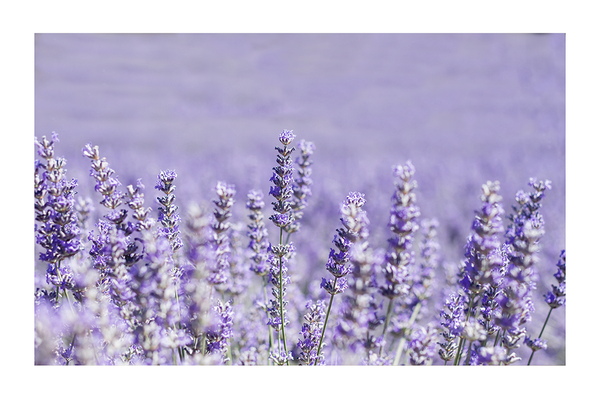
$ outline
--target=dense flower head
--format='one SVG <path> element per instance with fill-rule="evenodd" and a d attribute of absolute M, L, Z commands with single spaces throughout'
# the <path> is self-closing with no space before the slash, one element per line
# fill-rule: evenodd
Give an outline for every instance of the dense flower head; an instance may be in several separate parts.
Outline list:
<path fill-rule="evenodd" d="M 315 302 L 309 301 L 306 305 L 307 312 L 304 316 L 304 320 L 300 334 L 302 334 L 298 341 L 298 346 L 300 350 L 300 355 L 298 359 L 301 365 L 320 365 L 323 361 L 323 353 L 317 354 L 317 350 L 321 332 L 323 327 L 325 314 L 325 305 L 320 299 Z"/>
<path fill-rule="evenodd" d="M 556 279 L 559 285 L 552 285 L 552 290 L 548 291 L 545 296 L 545 300 L 548 305 L 552 308 L 558 308 L 564 306 L 565 302 L 566 292 L 566 254 L 565 250 L 562 250 L 557 265 L 557 272 L 553 275 Z"/>
<path fill-rule="evenodd" d="M 121 183 L 112 168 L 110 168 L 108 163 L 105 158 L 100 158 L 98 145 L 93 147 L 91 144 L 87 144 L 82 150 L 84 156 L 91 159 L 91 166 L 90 175 L 96 180 L 95 191 L 103 196 L 103 200 L 99 203 L 111 210 L 116 210 L 122 203 L 125 194 L 119 190 L 117 190 Z"/>
<path fill-rule="evenodd" d="M 495 323 L 510 334 L 505 338 L 509 346 L 516 346 L 516 341 L 524 335 L 522 326 L 532 318 L 533 309 L 532 292 L 535 288 L 537 279 L 537 272 L 536 265 L 539 261 L 540 241 L 545 232 L 543 216 L 540 212 L 541 202 L 545 195 L 545 191 L 551 187 L 549 181 L 539 181 L 531 179 L 529 185 L 534 188 L 534 192 L 517 195 L 517 205 L 513 207 L 514 213 L 509 216 L 510 224 L 505 233 L 506 242 L 510 247 L 509 262 L 502 283 L 502 291 L 496 299 L 501 311 L 495 318 Z"/>
<path fill-rule="evenodd" d="M 351 192 L 340 206 L 341 220 L 343 228 L 337 230 L 338 235 L 335 235 L 333 242 L 337 249 L 330 249 L 329 257 L 325 268 L 334 276 L 335 280 L 322 280 L 321 287 L 326 290 L 329 294 L 333 295 L 341 293 L 347 288 L 347 278 L 345 278 L 351 271 L 353 267 L 349 263 L 350 251 L 353 245 L 361 236 L 366 237 L 368 233 L 365 228 L 368 224 L 365 211 L 360 208 L 365 204 L 364 194 L 355 192 Z"/>
<path fill-rule="evenodd" d="M 494 271 L 503 267 L 502 259 L 495 256 L 496 252 L 502 244 L 500 235 L 503 231 L 502 217 L 504 212 L 501 202 L 502 198 L 498 193 L 500 189 L 500 182 L 488 182 L 482 186 L 481 207 L 477 212 L 472 227 L 472 231 L 468 239 L 465 254 L 465 260 L 463 266 L 463 276 L 461 284 L 466 293 L 478 293 L 484 290 L 484 285 L 492 283 L 494 279 Z"/>
<path fill-rule="evenodd" d="M 176 172 L 172 170 L 164 170 L 159 173 L 157 182 L 155 188 L 167 194 L 174 190 L 173 182 L 177 176 Z"/>
<path fill-rule="evenodd" d="M 227 282 L 229 273 L 230 265 L 229 260 L 231 251 L 230 242 L 228 231 L 231 225 L 228 220 L 231 216 L 231 209 L 235 201 L 233 197 L 236 193 L 235 186 L 226 182 L 218 181 L 214 189 L 217 195 L 217 199 L 212 201 L 216 206 L 213 212 L 214 221 L 211 225 L 213 232 L 212 245 L 215 256 L 209 268 L 208 282 L 212 285 L 216 286 L 217 290 L 221 291 L 226 289 L 225 283 Z"/>
<path fill-rule="evenodd" d="M 525 336 L 524 343 L 534 352 L 540 350 L 546 350 L 547 348 L 547 341 L 540 338 L 535 338 L 533 339 L 528 336 Z"/>
<path fill-rule="evenodd" d="M 303 211 L 308 203 L 308 199 L 312 194 L 311 187 L 313 183 L 311 178 L 312 170 L 310 167 L 312 163 L 311 157 L 314 151 L 315 147 L 313 143 L 302 139 L 298 144 L 301 153 L 296 159 L 298 177 L 292 182 L 291 189 L 292 196 L 290 202 L 290 209 L 292 218 L 292 222 L 284 227 L 285 231 L 290 234 L 299 230 L 301 225 L 300 222 L 303 216 Z M 291 164 L 284 167 L 276 167 L 275 170 L 281 170 L 280 175 L 283 177 L 291 178 Z"/>
<path fill-rule="evenodd" d="M 508 362 L 507 352 L 505 348 L 501 346 L 483 346 L 478 349 L 477 354 L 477 364 L 482 365 L 501 365 Z"/>
<path fill-rule="evenodd" d="M 267 262 L 269 245 L 268 238 L 268 232 L 264 224 L 264 217 L 262 211 L 264 204 L 263 195 L 262 191 L 251 190 L 247 196 L 246 208 L 251 211 L 249 215 L 250 221 L 248 227 L 247 236 L 250 238 L 248 246 L 251 252 L 251 257 L 252 263 L 249 269 L 258 275 L 263 276 L 267 274 L 269 270 L 269 266 Z"/>
<path fill-rule="evenodd" d="M 45 161 L 37 160 L 35 166 L 34 192 L 36 217 L 36 242 L 45 250 L 38 255 L 40 260 L 49 263 L 46 273 L 46 282 L 53 285 L 58 290 L 74 289 L 70 271 L 66 265 L 60 266 L 61 261 L 72 258 L 83 249 L 79 237 L 81 233 L 75 208 L 75 189 L 78 185 L 76 179 L 67 180 L 66 173 L 66 160 L 59 158 L 54 158 L 54 143 L 59 141 L 57 133 L 53 132 L 51 142 L 44 136 L 41 142 L 34 140 L 38 148 L 38 153 Z"/>
<path fill-rule="evenodd" d="M 279 137 L 279 141 L 284 145 L 290 145 L 293 140 L 296 136 L 293 132 L 293 130 L 289 130 L 285 129 L 280 133 Z"/>
<path fill-rule="evenodd" d="M 415 169 L 411 162 L 407 161 L 405 165 L 394 166 L 394 176 L 400 179 L 395 183 L 396 189 L 392 198 L 392 206 L 390 212 L 389 226 L 393 235 L 388 241 L 390 250 L 386 254 L 386 264 L 383 269 L 385 281 L 379 290 L 383 295 L 391 299 L 406 295 L 409 289 L 406 279 L 409 267 L 414 261 L 414 253 L 412 249 L 413 236 L 419 227 L 417 219 L 420 215 L 420 210 L 416 203 L 416 196 L 413 190 L 417 187 L 417 182 L 413 178 Z"/>
<path fill-rule="evenodd" d="M 413 331 L 408 344 L 409 352 L 410 365 L 424 365 L 432 360 L 435 353 L 435 348 L 437 336 L 437 330 L 430 325 L 426 327 L 421 327 Z"/>
<path fill-rule="evenodd" d="M 177 175 L 175 171 L 169 170 L 164 171 L 160 171 L 155 188 L 164 193 L 164 196 L 157 197 L 157 200 L 160 205 L 158 208 L 159 214 L 158 222 L 163 226 L 158 230 L 158 234 L 167 238 L 171 244 L 173 252 L 181 248 L 183 244 L 179 235 L 180 231 L 179 226 L 181 222 L 181 218 L 178 212 L 178 207 L 174 203 L 176 197 L 174 191 L 176 187 L 173 183 Z"/>
<path fill-rule="evenodd" d="M 213 308 L 213 312 L 215 315 L 215 324 L 209 327 L 206 332 L 207 338 L 207 351 L 210 353 L 220 354 L 222 362 L 225 363 L 229 361 L 227 354 L 228 342 L 233 334 L 232 328 L 233 324 L 233 311 L 231 303 L 229 302 L 224 303 L 217 299 L 217 303 Z"/>

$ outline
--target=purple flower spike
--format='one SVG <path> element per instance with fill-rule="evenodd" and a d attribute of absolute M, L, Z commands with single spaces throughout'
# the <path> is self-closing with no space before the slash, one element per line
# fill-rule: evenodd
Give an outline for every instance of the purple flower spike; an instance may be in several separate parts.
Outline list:
<path fill-rule="evenodd" d="M 41 142 L 34 140 L 38 149 L 38 153 L 46 162 L 39 160 L 35 162 L 34 191 L 36 221 L 40 223 L 36 225 L 36 242 L 44 248 L 45 252 L 39 255 L 40 260 L 49 263 L 46 275 L 46 281 L 54 286 L 57 292 L 55 297 L 58 301 L 59 292 L 66 294 L 66 289 L 73 290 L 74 286 L 70 269 L 61 262 L 74 256 L 82 250 L 81 242 L 79 238 L 80 231 L 75 206 L 74 190 L 77 186 L 77 180 L 67 181 L 65 166 L 67 162 L 63 158 L 54 159 L 54 143 L 58 141 L 58 135 L 53 131 L 52 141 L 48 141 L 44 135 Z"/>
<path fill-rule="evenodd" d="M 528 336 L 526 336 L 524 340 L 524 342 L 528 347 L 532 349 L 533 352 L 540 350 L 546 350 L 547 348 L 547 341 L 539 338 L 532 339 Z"/>
<path fill-rule="evenodd" d="M 155 188 L 164 193 L 165 196 L 157 197 L 158 203 L 162 206 L 158 206 L 159 216 L 158 220 L 163 227 L 158 230 L 158 234 L 167 238 L 171 244 L 174 253 L 183 246 L 179 233 L 180 233 L 179 226 L 181 219 L 177 211 L 179 207 L 174 204 L 176 197 L 174 191 L 176 187 L 173 183 L 177 175 L 175 171 L 167 170 L 165 171 L 160 171 Z"/>
<path fill-rule="evenodd" d="M 566 292 L 566 253 L 564 249 L 561 253 L 559 260 L 557 264 L 558 270 L 554 275 L 559 285 L 552 285 L 552 290 L 548 292 L 545 296 L 545 301 L 552 309 L 557 308 L 564 306 L 565 302 Z"/>
<path fill-rule="evenodd" d="M 290 145 L 293 140 L 296 136 L 293 132 L 293 130 L 283 130 L 281 134 L 279 136 L 279 140 L 282 144 L 286 146 Z"/>
<path fill-rule="evenodd" d="M 301 337 L 298 341 L 298 346 L 301 352 L 298 359 L 301 365 L 320 365 L 323 361 L 323 356 L 317 354 L 317 349 L 320 336 L 324 322 L 325 312 L 325 307 L 323 302 L 319 300 L 315 303 L 309 301 L 306 306 L 308 311 L 304 316 L 304 322 L 301 331 Z"/>
<path fill-rule="evenodd" d="M 219 181 L 215 187 L 215 191 L 218 197 L 213 202 L 216 206 L 213 213 L 214 217 L 214 221 L 212 225 L 213 233 L 213 248 L 216 256 L 209 268 L 208 282 L 221 292 L 225 291 L 230 268 L 229 259 L 231 251 L 228 233 L 230 226 L 228 220 L 231 215 L 231 208 L 235 202 L 233 198 L 236 193 L 235 186 Z"/>
<path fill-rule="evenodd" d="M 385 282 L 380 289 L 381 293 L 390 300 L 408 293 L 408 286 L 406 281 L 409 265 L 413 264 L 414 256 L 412 245 L 414 235 L 418 228 L 417 219 L 420 215 L 420 208 L 415 204 L 416 198 L 414 191 L 418 183 L 413 179 L 415 168 L 408 160 L 405 166 L 399 165 L 394 168 L 394 176 L 401 179 L 396 184 L 396 190 L 392 198 L 393 203 L 390 213 L 389 226 L 394 235 L 389 241 L 390 247 L 386 257 L 387 262 L 384 268 Z"/>
<path fill-rule="evenodd" d="M 265 276 L 269 271 L 269 266 L 267 262 L 268 255 L 267 251 L 269 247 L 268 238 L 268 232 L 264 224 L 264 217 L 261 209 L 264 207 L 263 192 L 253 190 L 248 193 L 246 206 L 250 211 L 249 217 L 250 219 L 247 236 L 251 239 L 248 246 L 252 253 L 251 257 L 252 263 L 250 270 L 261 276 Z"/>
<path fill-rule="evenodd" d="M 430 363 L 435 353 L 435 348 L 437 336 L 437 331 L 431 326 L 427 326 L 426 328 L 422 327 L 414 331 L 411 336 L 408 346 L 409 350 L 409 359 L 411 365 L 425 365 Z"/>
<path fill-rule="evenodd" d="M 308 198 L 312 195 L 311 188 L 313 182 L 311 178 L 312 170 L 310 167 L 312 163 L 311 157 L 315 148 L 314 143 L 301 140 L 298 145 L 301 152 L 300 156 L 295 160 L 298 167 L 298 173 L 299 177 L 293 182 L 292 187 L 293 196 L 291 199 L 291 212 L 292 222 L 283 228 L 289 234 L 299 231 L 301 225 L 299 221 L 303 216 L 303 209 L 308 205 Z"/>

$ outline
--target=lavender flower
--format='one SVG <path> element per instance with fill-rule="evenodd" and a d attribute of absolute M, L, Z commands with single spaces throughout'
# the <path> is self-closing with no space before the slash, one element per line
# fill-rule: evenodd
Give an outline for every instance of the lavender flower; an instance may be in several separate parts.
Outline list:
<path fill-rule="evenodd" d="M 460 282 L 466 294 L 473 296 L 477 295 L 484 290 L 484 285 L 493 283 L 493 272 L 503 266 L 503 259 L 497 257 L 495 252 L 502 244 L 499 236 L 503 231 L 502 217 L 504 212 L 501 202 L 503 198 L 499 195 L 500 183 L 487 181 L 482 187 L 482 207 L 477 211 L 472 227 L 472 232 L 468 239 L 465 254 L 466 258 L 463 267 L 463 277 Z"/>
<path fill-rule="evenodd" d="M 222 363 L 231 361 L 227 354 L 228 346 L 228 341 L 232 336 L 233 311 L 230 302 L 223 303 L 219 300 L 217 300 L 217 304 L 214 306 L 213 311 L 216 315 L 216 324 L 209 327 L 206 334 L 207 336 L 207 351 L 210 353 L 220 354 Z"/>
<path fill-rule="evenodd" d="M 144 208 L 144 196 L 143 191 L 145 187 L 142 183 L 140 178 L 138 179 L 135 189 L 132 184 L 127 186 L 128 196 L 129 196 L 127 204 L 133 211 L 133 218 L 137 220 L 136 227 L 137 231 L 150 230 L 154 222 L 153 218 L 147 218 L 152 209 L 150 207 Z"/>
<path fill-rule="evenodd" d="M 219 199 L 213 201 L 217 207 L 213 213 L 215 221 L 212 225 L 213 233 L 213 243 L 215 256 L 214 264 L 209 267 L 210 273 L 208 277 L 208 282 L 219 290 L 225 290 L 224 285 L 227 281 L 227 276 L 229 268 L 229 252 L 230 254 L 229 238 L 227 234 L 230 224 L 227 220 L 231 217 L 231 208 L 234 203 L 233 197 L 236 193 L 235 186 L 218 181 L 215 190 Z"/>
<path fill-rule="evenodd" d="M 383 261 L 383 254 L 374 251 L 366 240 L 368 233 L 366 226 L 361 230 L 361 238 L 350 248 L 350 262 L 352 266 L 352 272 L 349 276 L 348 283 L 349 290 L 344 293 L 339 311 L 338 322 L 334 330 L 333 337 L 334 344 L 339 348 L 348 348 L 357 353 L 360 349 L 365 350 L 366 355 L 376 347 L 375 342 L 369 339 L 370 330 L 374 330 L 383 322 L 378 313 L 380 307 L 375 297 L 377 290 L 377 285 L 375 273 L 376 268 L 380 266 Z M 365 224 L 367 223 L 366 212 L 363 211 Z"/>
<path fill-rule="evenodd" d="M 127 215 L 127 210 L 124 209 L 118 210 L 118 208 L 123 202 L 125 194 L 117 189 L 122 184 L 114 174 L 116 172 L 109 167 L 108 163 L 104 157 L 100 158 L 99 147 L 87 144 L 82 150 L 84 156 L 90 159 L 92 167 L 89 174 L 96 180 L 95 191 L 101 194 L 103 198 L 100 203 L 111 211 L 105 217 L 119 229 L 122 229 L 131 234 L 131 228 L 123 224 Z"/>
<path fill-rule="evenodd" d="M 314 144 L 302 140 L 293 147 L 294 133 L 286 130 L 279 135 L 276 164 L 269 183 L 273 212 L 265 217 L 265 200 L 262 192 L 250 189 L 246 197 L 247 223 L 234 217 L 235 186 L 218 181 L 213 201 L 193 187 L 175 196 L 175 179 L 183 185 L 173 170 L 161 170 L 157 182 L 159 208 L 154 220 L 144 200 L 144 186 L 139 178 L 124 189 L 96 146 L 88 145 L 82 151 L 91 162 L 91 191 L 95 187 L 104 210 L 97 212 L 89 198 L 79 197 L 80 186 L 66 175 L 66 160 L 55 156 L 56 134 L 35 142 L 34 193 L 36 262 L 34 305 L 34 360 L 36 364 L 75 365 L 361 365 L 427 365 L 431 364 L 508 365 L 520 360 L 515 351 L 523 342 L 530 350 L 529 364 L 536 352 L 555 346 L 541 337 L 553 309 L 565 306 L 566 275 L 564 250 L 556 267 L 541 261 L 540 242 L 546 228 L 539 208 L 551 182 L 531 180 L 529 192 L 519 191 L 505 231 L 502 225 L 503 212 L 498 182 L 487 182 L 468 237 L 461 270 L 453 259 L 441 264 L 447 275 L 436 276 L 441 254 L 440 242 L 452 246 L 460 235 L 452 215 L 442 211 L 444 219 L 421 219 L 416 200 L 415 170 L 411 163 L 394 167 L 395 186 L 388 224 L 392 237 L 381 247 L 381 227 L 368 222 L 385 218 L 385 204 L 377 197 L 379 180 L 361 181 L 357 174 L 347 182 L 321 181 L 313 190 L 311 169 Z M 319 238 L 332 215 L 338 212 L 341 221 L 323 265 L 331 276 L 314 279 L 322 249 Z M 374 196 L 367 219 L 364 194 L 352 191 L 338 208 L 331 209 L 328 196 L 354 181 Z M 546 320 L 538 337 L 527 331 L 538 297 L 548 304 Z M 536 292 L 537 274 L 555 273 L 556 282 L 541 293 Z M 182 193 L 192 194 L 200 202 L 189 204 L 180 216 Z M 314 190 L 317 208 L 309 216 L 305 208 Z M 266 217 L 273 222 L 276 238 L 270 242 Z M 253 165 L 232 165 L 233 169 L 253 170 Z M 442 311 L 433 316 L 428 307 L 430 302 Z M 240 181 L 250 184 L 256 175 Z M 253 272 L 260 278 L 248 279 Z M 310 225 L 315 231 L 302 231 Z M 454 254 L 450 247 L 443 253 Z"/>
<path fill-rule="evenodd" d="M 324 303 L 320 300 L 318 300 L 314 303 L 311 301 L 307 303 L 306 308 L 308 310 L 304 317 L 304 321 L 301 332 L 301 337 L 298 341 L 298 346 L 301 352 L 298 359 L 301 365 L 318 365 L 323 363 L 323 355 L 318 353 L 319 338 L 323 328 L 323 321 L 325 316 Z"/>
<path fill-rule="evenodd" d="M 153 237 L 152 233 L 146 231 L 143 236 L 146 249 L 145 262 L 137 264 L 131 268 L 132 281 L 131 288 L 135 295 L 137 310 L 137 320 L 143 323 L 136 326 L 134 331 L 135 337 L 134 343 L 141 347 L 145 359 L 144 363 L 155 364 L 166 364 L 171 357 L 175 349 L 188 343 L 183 340 L 173 340 L 169 333 L 179 320 L 179 310 L 177 306 L 175 288 L 172 282 L 172 276 L 170 272 L 173 266 L 171 244 L 165 236 Z"/>
<path fill-rule="evenodd" d="M 438 353 L 440 356 L 446 363 L 457 356 L 458 344 L 455 340 L 456 338 L 461 336 L 465 327 L 465 312 L 466 306 L 464 296 L 457 293 L 452 293 L 445 302 L 445 310 L 440 311 L 440 325 L 447 329 L 441 333 L 446 342 L 438 342 L 441 348 Z"/>
<path fill-rule="evenodd" d="M 177 212 L 178 206 L 174 205 L 175 198 L 174 191 L 176 187 L 173 183 L 177 175 L 175 171 L 169 170 L 160 171 L 155 188 L 164 193 L 164 196 L 156 198 L 161 205 L 158 207 L 159 215 L 158 221 L 163 225 L 158 231 L 159 236 L 164 236 L 170 241 L 173 253 L 183 246 L 179 233 L 179 225 L 181 218 Z"/>
<path fill-rule="evenodd" d="M 45 253 L 40 253 L 39 259 L 48 263 L 46 274 L 46 282 L 53 285 L 57 292 L 55 297 L 57 301 L 60 292 L 67 296 L 67 289 L 73 290 L 74 286 L 69 266 L 61 265 L 62 261 L 72 257 L 82 250 L 81 243 L 79 239 L 80 230 L 77 223 L 75 208 L 74 190 L 78 182 L 74 179 L 68 182 L 66 178 L 66 160 L 60 158 L 54 159 L 54 142 L 58 142 L 58 135 L 53 132 L 52 141 L 48 141 L 44 135 L 41 142 L 35 140 L 39 154 L 46 162 L 36 161 L 34 180 L 34 191 L 36 219 L 40 224 L 35 226 L 37 231 L 36 242 L 45 249 Z"/>
<path fill-rule="evenodd" d="M 284 230 L 289 234 L 297 231 L 301 228 L 299 220 L 303 217 L 303 210 L 308 203 L 308 199 L 312 194 L 311 190 L 312 182 L 311 176 L 312 170 L 310 167 L 312 163 L 311 157 L 316 146 L 311 142 L 305 141 L 303 138 L 298 144 L 301 153 L 300 157 L 296 158 L 296 163 L 298 166 L 298 173 L 299 177 L 294 181 L 292 188 L 294 195 L 291 200 L 291 206 L 292 222 L 284 226 Z"/>
<path fill-rule="evenodd" d="M 421 327 L 413 332 L 408 345 L 409 351 L 409 359 L 411 365 L 424 365 L 430 362 L 434 355 L 437 336 L 437 331 L 433 327 L 428 325 L 427 327 Z"/>
<path fill-rule="evenodd" d="M 508 364 L 515 361 L 513 358 L 512 362 L 507 355 L 506 349 L 501 346 L 481 346 L 477 352 L 476 357 L 471 357 L 472 360 L 476 359 L 477 365 L 497 365 Z"/>
<path fill-rule="evenodd" d="M 537 182 L 535 179 L 531 179 L 529 184 L 534 188 L 534 192 L 526 193 L 519 191 L 516 196 L 517 206 L 513 207 L 515 213 L 509 216 L 511 223 L 506 232 L 506 243 L 510 246 L 509 263 L 503 280 L 502 291 L 496 299 L 501 311 L 495 319 L 495 323 L 504 330 L 503 343 L 507 349 L 518 347 L 517 341 L 526 334 L 523 325 L 530 320 L 533 307 L 531 293 L 535 288 L 537 273 L 535 266 L 540 259 L 537 254 L 540 250 L 539 242 L 544 233 L 544 220 L 539 210 L 546 190 L 550 188 L 550 181 Z"/>
<path fill-rule="evenodd" d="M 345 202 L 340 205 L 341 220 L 343 227 L 342 229 L 336 229 L 339 235 L 335 235 L 333 242 L 338 250 L 330 249 L 329 259 L 326 264 L 326 269 L 333 275 L 334 279 L 330 280 L 322 279 L 321 287 L 331 296 L 317 351 L 317 356 L 320 356 L 320 349 L 322 344 L 329 315 L 331 309 L 334 296 L 343 292 L 347 287 L 347 279 L 345 278 L 351 271 L 350 265 L 348 265 L 350 249 L 356 241 L 365 237 L 368 235 L 367 229 L 368 221 L 365 213 L 362 208 L 366 201 L 362 193 L 354 192 L 350 192 L 346 198 Z"/>
<path fill-rule="evenodd" d="M 190 351 L 192 355 L 199 358 L 198 362 L 205 362 L 202 346 L 202 342 L 205 335 L 205 328 L 211 324 L 212 315 L 210 311 L 212 307 L 210 295 L 211 287 L 208 282 L 208 266 L 213 264 L 214 255 L 210 248 L 213 234 L 210 224 L 210 215 L 208 210 L 193 203 L 188 208 L 188 215 L 186 219 L 183 234 L 184 247 L 187 260 L 191 264 L 191 268 L 186 268 L 190 276 L 183 280 L 184 291 L 188 297 L 188 308 L 185 322 L 192 340 Z"/>
<path fill-rule="evenodd" d="M 547 341 L 543 340 L 539 338 L 531 339 L 530 336 L 525 336 L 524 342 L 528 347 L 532 349 L 532 353 L 533 352 L 540 350 L 546 350 L 547 348 Z"/>
<path fill-rule="evenodd" d="M 532 351 L 528 363 L 529 366 L 535 352 L 542 349 L 545 350 L 547 346 L 546 341 L 542 341 L 541 338 L 552 311 L 557 308 L 564 306 L 566 293 L 566 254 L 565 250 L 562 250 L 557 265 L 558 269 L 554 276 L 558 282 L 558 286 L 552 284 L 552 290 L 547 293 L 545 297 L 545 301 L 550 307 L 546 318 L 539 335 L 538 338 L 533 340 L 528 337 L 525 338 L 526 345 L 532 349 Z"/>
<path fill-rule="evenodd" d="M 479 321 L 480 304 L 482 293 L 495 283 L 494 278 L 498 276 L 500 271 L 504 266 L 504 261 L 500 255 L 499 249 L 502 243 L 499 235 L 503 230 L 502 217 L 504 210 L 501 203 L 502 198 L 499 194 L 500 186 L 499 182 L 489 181 L 482 185 L 481 208 L 476 213 L 472 226 L 472 231 L 468 238 L 465 253 L 465 259 L 462 266 L 460 284 L 462 290 L 467 298 L 468 305 L 467 316 L 467 324 L 460 341 L 455 363 L 458 363 L 463 352 L 463 347 L 465 340 L 469 342 L 465 363 L 468 364 L 472 353 L 471 348 L 474 341 L 486 342 L 488 330 Z M 468 320 L 472 314 L 476 315 L 474 320 Z"/>
<path fill-rule="evenodd" d="M 248 246 L 252 253 L 251 257 L 252 263 L 250 270 L 254 272 L 259 276 L 263 276 L 268 273 L 267 256 L 267 250 L 269 245 L 268 240 L 268 232 L 264 224 L 262 209 L 264 207 L 263 194 L 261 191 L 255 191 L 253 190 L 248 193 L 246 207 L 250 212 L 249 217 L 251 222 L 248 226 L 248 235 L 250 241 Z"/>
<path fill-rule="evenodd" d="M 291 158 L 291 153 L 296 149 L 288 147 L 295 137 L 292 130 L 284 130 L 279 136 L 279 141 L 284 147 L 276 147 L 277 153 L 277 166 L 273 168 L 274 173 L 270 180 L 274 184 L 270 188 L 270 193 L 277 201 L 272 203 L 274 212 L 269 219 L 280 229 L 279 236 L 279 244 L 274 246 L 270 244 L 269 249 L 271 254 L 269 258 L 271 265 L 270 275 L 273 286 L 272 292 L 275 298 L 268 310 L 271 317 L 268 324 L 275 328 L 280 335 L 279 340 L 283 342 L 283 351 L 279 350 L 274 360 L 277 364 L 283 360 L 289 365 L 288 353 L 285 335 L 285 327 L 287 323 L 285 307 L 286 303 L 284 299 L 286 292 L 285 286 L 290 282 L 287 274 L 287 268 L 285 264 L 291 254 L 288 245 L 283 243 L 283 232 L 285 227 L 293 221 L 290 199 L 293 193 L 292 186 L 292 174 L 293 170 Z M 280 329 L 272 325 L 274 321 L 279 321 Z"/>
<path fill-rule="evenodd" d="M 558 267 L 557 271 L 554 275 L 559 285 L 552 285 L 552 290 L 547 292 L 545 296 L 545 300 L 551 309 L 558 308 L 564 306 L 565 302 L 566 292 L 566 253 L 564 249 L 560 255 L 559 262 L 558 260 L 557 267 Z"/>
<path fill-rule="evenodd" d="M 439 226 L 438 220 L 436 218 L 423 220 L 421 224 L 424 234 L 423 240 L 421 246 L 421 261 L 417 272 L 410 279 L 412 283 L 411 287 L 411 291 L 418 301 L 424 301 L 430 297 L 432 293 L 432 286 L 438 264 L 440 245 L 437 238 L 437 230 Z"/>
<path fill-rule="evenodd" d="M 394 167 L 394 176 L 400 179 L 395 183 L 396 189 L 392 198 L 392 206 L 390 213 L 389 226 L 393 235 L 389 241 L 389 249 L 386 255 L 386 263 L 383 270 L 385 282 L 380 288 L 381 294 L 389 299 L 385 322 L 383 329 L 383 338 L 385 336 L 392 312 L 394 299 L 408 293 L 409 287 L 406 281 L 410 266 L 414 261 L 414 253 L 411 249 L 415 233 L 418 229 L 417 219 L 420 215 L 420 210 L 416 204 L 416 197 L 414 190 L 417 186 L 417 182 L 413 178 L 416 169 L 408 160 L 404 166 L 400 165 Z"/>

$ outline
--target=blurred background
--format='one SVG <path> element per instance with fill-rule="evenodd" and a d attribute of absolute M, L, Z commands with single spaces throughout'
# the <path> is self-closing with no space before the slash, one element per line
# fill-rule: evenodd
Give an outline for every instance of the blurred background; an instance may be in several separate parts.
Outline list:
<path fill-rule="evenodd" d="M 527 190 L 530 176 L 553 181 L 542 208 L 546 223 L 534 331 L 538 332 L 546 312 L 542 297 L 551 284 L 559 254 L 565 246 L 565 34 L 35 34 L 35 134 L 38 138 L 58 131 L 60 140 L 55 153 L 67 159 L 68 176 L 78 178 L 80 194 L 94 196 L 88 161 L 80 153 L 87 142 L 98 146 L 125 186 L 140 178 L 146 185 L 146 203 L 157 197 L 153 187 L 160 169 L 175 169 L 178 174 L 177 195 L 184 215 L 187 202 L 207 202 L 214 197 L 213 187 L 219 179 L 235 184 L 239 191 L 234 216 L 244 223 L 246 192 L 253 187 L 268 193 L 278 135 L 284 129 L 293 129 L 298 138 L 315 142 L 313 198 L 306 210 L 305 226 L 296 238 L 302 271 L 314 281 L 325 275 L 324 266 L 338 222 L 337 207 L 349 190 L 366 193 L 373 245 L 384 247 L 390 230 L 386 226 L 393 189 L 392 166 L 411 160 L 416 169 L 417 195 L 423 218 L 438 217 L 445 261 L 460 262 L 483 182 L 499 179 L 508 214 L 517 189 Z M 550 351 L 552 344 L 564 344 L 564 307 L 553 312 L 554 325 L 548 328 L 549 350 L 538 362 L 564 362 L 564 348 Z"/>

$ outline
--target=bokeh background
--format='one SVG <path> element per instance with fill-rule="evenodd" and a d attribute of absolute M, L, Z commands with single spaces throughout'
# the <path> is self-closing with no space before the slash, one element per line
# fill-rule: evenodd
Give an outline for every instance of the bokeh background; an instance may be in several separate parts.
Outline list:
<path fill-rule="evenodd" d="M 237 185 L 238 192 L 233 218 L 245 222 L 245 193 L 253 187 L 268 192 L 278 135 L 282 129 L 293 129 L 298 137 L 315 142 L 313 198 L 307 208 L 303 228 L 296 239 L 301 277 L 307 286 L 327 275 L 324 266 L 338 222 L 337 207 L 349 190 L 366 193 L 373 245 L 385 247 L 389 231 L 386 225 L 393 187 L 392 166 L 411 160 L 417 169 L 418 201 L 423 217 L 439 218 L 444 261 L 460 263 L 482 184 L 488 180 L 500 180 L 507 213 L 518 189 L 526 190 L 530 176 L 553 181 L 542 208 L 546 223 L 533 332 L 538 333 L 547 310 L 542 297 L 553 281 L 552 273 L 561 250 L 565 247 L 565 34 L 35 34 L 35 133 L 37 138 L 55 131 L 61 135 L 56 154 L 67 159 L 68 176 L 78 178 L 80 194 L 94 197 L 89 161 L 82 156 L 81 147 L 90 142 L 100 149 L 125 186 L 140 178 L 146 185 L 147 203 L 156 196 L 153 187 L 160 169 L 174 168 L 178 174 L 177 193 L 183 215 L 189 202 L 208 203 L 214 196 L 213 188 L 218 179 Z M 548 352 L 535 354 L 536 363 L 564 363 L 564 308 L 555 310 L 544 335 L 549 341 Z"/>

